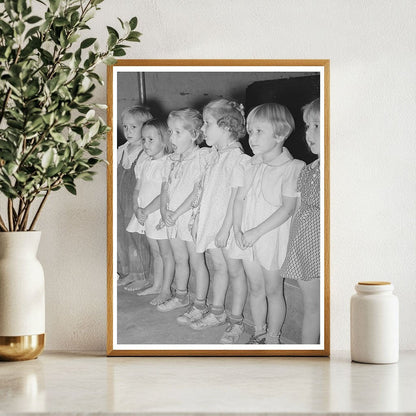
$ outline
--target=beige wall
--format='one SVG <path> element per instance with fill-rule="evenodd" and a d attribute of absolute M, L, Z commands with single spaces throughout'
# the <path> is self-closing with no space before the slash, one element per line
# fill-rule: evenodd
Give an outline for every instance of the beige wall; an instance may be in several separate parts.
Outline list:
<path fill-rule="evenodd" d="M 364 1 L 324 0 L 309 1 L 299 0 L 229 0 L 221 2 L 214 0 L 143 0 L 139 2 L 106 0 L 96 21 L 91 22 L 92 33 L 105 43 L 106 25 L 116 25 L 116 15 L 126 20 L 136 14 L 139 19 L 139 30 L 144 33 L 142 42 L 129 49 L 127 58 L 251 58 L 278 59 L 331 58 L 331 343 L 333 349 L 349 349 L 349 299 L 357 280 L 392 280 L 401 303 L 401 348 L 416 349 L 415 314 L 416 284 L 416 171 L 415 167 L 416 153 L 416 81 L 415 72 L 416 2 L 412 0 L 368 0 Z M 80 184 L 77 198 L 63 192 L 52 195 L 39 226 L 44 231 L 39 256 L 46 271 L 47 321 L 47 349 L 52 350 L 104 350 L 106 333 L 106 187 L 105 169 L 103 165 L 95 181 Z M 97 89 L 96 101 L 105 102 L 106 90 Z"/>

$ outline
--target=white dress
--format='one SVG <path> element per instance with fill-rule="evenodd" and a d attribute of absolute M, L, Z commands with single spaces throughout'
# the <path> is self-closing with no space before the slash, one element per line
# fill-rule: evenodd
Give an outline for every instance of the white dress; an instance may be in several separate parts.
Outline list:
<path fill-rule="evenodd" d="M 294 159 L 286 148 L 283 148 L 283 152 L 271 162 L 265 163 L 257 156 L 253 157 L 246 171 L 245 180 L 245 185 L 248 189 L 243 210 L 242 225 L 242 232 L 248 231 L 262 223 L 281 207 L 283 202 L 283 196 L 290 197 L 298 197 L 297 186 L 297 179 L 305 163 L 299 160 Z M 235 241 L 231 241 L 230 258 L 237 258 L 258 263 L 267 270 L 279 270 L 285 258 L 287 249 L 291 219 L 289 218 L 286 222 L 265 234 L 256 241 L 253 246 L 242 250 L 236 245 Z"/>
<path fill-rule="evenodd" d="M 224 149 L 218 151 L 214 147 L 210 149 L 207 169 L 202 181 L 202 194 L 199 207 L 196 246 L 196 252 L 203 252 L 207 250 L 216 248 L 215 241 L 216 236 L 222 226 L 224 220 L 226 215 L 232 189 L 240 187 L 244 185 L 244 169 L 243 164 L 251 158 L 244 154 L 238 142 L 234 142 Z"/>
<path fill-rule="evenodd" d="M 164 167 L 167 155 L 155 160 L 147 156 L 135 166 L 135 172 L 137 180 L 140 181 L 140 188 L 138 198 L 138 205 L 141 207 L 145 207 L 155 199 L 160 194 Z M 145 233 L 147 237 L 158 240 L 163 239 L 167 239 L 167 233 L 165 228 L 157 229 L 157 226 L 161 219 L 160 208 L 149 215 L 146 220 L 144 226 L 139 223 L 135 215 L 133 215 L 126 231 L 132 232 Z"/>
<path fill-rule="evenodd" d="M 174 211 L 180 206 L 193 191 L 195 183 L 199 182 L 206 168 L 207 162 L 207 156 L 209 149 L 205 148 L 193 147 L 181 155 L 175 153 L 168 155 L 164 165 L 163 182 L 167 182 L 168 204 L 168 209 Z M 173 227 L 167 227 L 168 238 L 177 238 L 184 241 L 193 241 L 189 228 L 189 224 L 191 220 L 192 211 L 188 210 L 186 213 L 179 217 Z"/>

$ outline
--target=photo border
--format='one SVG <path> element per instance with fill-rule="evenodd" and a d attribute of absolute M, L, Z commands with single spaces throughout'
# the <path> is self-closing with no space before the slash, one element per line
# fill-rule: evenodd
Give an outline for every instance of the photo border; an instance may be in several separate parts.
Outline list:
<path fill-rule="evenodd" d="M 108 163 L 107 172 L 107 356 L 329 356 L 330 352 L 330 205 L 330 145 L 329 141 L 330 129 L 329 115 L 330 95 L 330 61 L 326 59 L 313 60 L 309 59 L 293 60 L 256 60 L 238 59 L 224 60 L 220 59 L 208 60 L 191 60 L 127 59 L 118 61 L 116 65 L 107 67 L 107 124 L 111 128 L 107 136 L 107 159 Z M 190 67 L 209 66 L 218 67 L 222 66 L 237 67 L 249 66 L 258 67 L 310 67 L 314 66 L 323 68 L 324 78 L 323 92 L 324 96 L 324 174 L 323 178 L 324 186 L 324 237 L 324 271 L 323 286 L 324 298 L 323 302 L 324 324 L 324 348 L 319 350 L 303 349 L 256 349 L 252 347 L 244 349 L 179 349 L 175 348 L 163 349 L 151 349 L 147 345 L 142 349 L 119 349 L 114 347 L 113 338 L 114 323 L 113 270 L 113 237 L 114 214 L 113 205 L 113 177 L 115 173 L 113 158 L 113 124 L 114 118 L 113 111 L 113 66 L 133 66 Z"/>

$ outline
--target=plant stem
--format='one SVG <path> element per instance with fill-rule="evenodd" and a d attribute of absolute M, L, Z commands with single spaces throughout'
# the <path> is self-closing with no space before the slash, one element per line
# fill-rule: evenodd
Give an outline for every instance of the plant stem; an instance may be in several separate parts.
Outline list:
<path fill-rule="evenodd" d="M 33 199 L 29 201 L 28 201 L 26 205 L 25 206 L 24 216 L 23 217 L 20 228 L 24 231 L 26 228 L 28 220 L 29 212 L 30 207 L 33 201 Z"/>
<path fill-rule="evenodd" d="M 43 198 L 43 199 L 35 215 L 29 228 L 29 231 L 32 231 L 37 221 L 41 211 L 43 207 L 50 192 L 50 189 L 48 189 L 48 190 Z"/>
<path fill-rule="evenodd" d="M 19 202 L 18 217 L 16 223 L 16 231 L 18 231 L 22 230 L 22 224 L 23 220 L 26 210 L 26 203 L 22 198 Z"/>
<path fill-rule="evenodd" d="M 9 229 L 10 231 L 14 231 L 13 216 L 13 200 L 9 198 L 8 201 L 8 215 Z"/>
<path fill-rule="evenodd" d="M 6 231 L 6 232 L 8 231 L 6 226 L 0 214 L 0 227 L 1 231 Z"/>
<path fill-rule="evenodd" d="M 17 231 L 19 231 L 19 225 L 20 219 L 22 215 L 22 211 L 23 205 L 22 201 L 20 198 L 19 202 L 17 214 L 14 218 L 14 229 Z"/>

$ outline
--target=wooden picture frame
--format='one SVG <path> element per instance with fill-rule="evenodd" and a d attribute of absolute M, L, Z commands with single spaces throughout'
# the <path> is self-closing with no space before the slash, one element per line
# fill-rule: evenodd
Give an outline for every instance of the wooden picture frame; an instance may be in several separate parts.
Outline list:
<path fill-rule="evenodd" d="M 111 129 L 108 134 L 107 158 L 108 162 L 107 190 L 108 222 L 107 331 L 107 356 L 330 356 L 330 320 L 329 239 L 330 233 L 329 144 L 329 85 L 330 60 L 120 60 L 116 65 L 108 67 L 107 74 L 108 111 L 107 122 Z M 242 102 L 247 110 L 246 116 L 253 107 L 264 102 L 278 102 L 287 106 L 295 119 L 297 141 L 304 140 L 305 132 L 301 108 L 320 96 L 321 143 L 320 216 L 320 341 L 316 344 L 302 344 L 300 338 L 302 315 L 302 295 L 298 285 L 288 278 L 284 285 L 287 309 L 283 330 L 284 344 L 249 345 L 244 342 L 229 345 L 219 344 L 218 334 L 213 342 L 205 332 L 182 327 L 177 334 L 174 319 L 170 314 L 177 315 L 179 311 L 174 311 L 164 314 L 148 306 L 151 296 L 136 297 L 137 292 L 130 292 L 118 285 L 117 258 L 118 243 L 117 198 L 117 146 L 120 142 L 120 117 L 123 110 L 134 105 L 147 105 L 153 114 L 165 119 L 170 111 L 185 107 L 193 107 L 201 111 L 205 104 L 222 96 Z M 313 160 L 313 154 L 308 152 L 304 142 L 302 146 L 290 143 L 289 151 L 307 164 Z M 194 334 L 203 334 L 208 341 L 193 341 Z M 245 322 L 246 333 L 251 331 L 253 321 L 247 318 Z M 247 140 L 243 145 L 245 153 L 250 153 Z M 250 306 L 247 300 L 243 315 Z M 204 331 L 214 330 L 219 331 L 218 326 Z"/>

